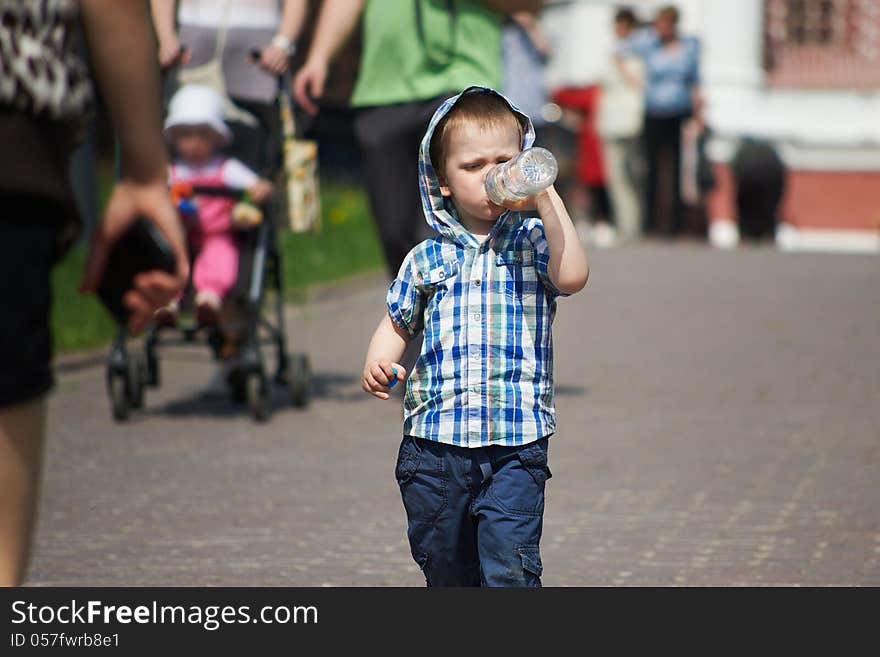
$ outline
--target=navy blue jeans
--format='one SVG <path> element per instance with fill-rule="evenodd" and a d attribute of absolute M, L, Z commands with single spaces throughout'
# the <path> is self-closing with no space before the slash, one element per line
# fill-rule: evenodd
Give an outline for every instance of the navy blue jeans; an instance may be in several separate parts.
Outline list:
<path fill-rule="evenodd" d="M 542 530 L 545 482 L 551 475 L 547 463 L 548 437 L 519 447 L 502 447 L 466 448 L 405 436 L 400 447 L 396 469 L 396 474 L 408 520 L 408 536 L 413 557 L 424 573 L 428 586 L 494 586 L 539 587 L 542 568 L 539 547 Z"/>

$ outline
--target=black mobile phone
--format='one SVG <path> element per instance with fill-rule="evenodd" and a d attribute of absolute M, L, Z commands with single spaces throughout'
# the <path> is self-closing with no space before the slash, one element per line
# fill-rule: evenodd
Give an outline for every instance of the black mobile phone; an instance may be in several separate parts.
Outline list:
<path fill-rule="evenodd" d="M 158 228 L 151 222 L 139 217 L 116 242 L 109 255 L 101 282 L 98 289 L 98 296 L 114 318 L 121 323 L 127 323 L 130 313 L 123 303 L 123 296 L 128 290 L 133 288 L 135 276 L 143 271 L 160 270 L 173 274 L 176 270 L 176 259 L 170 244 Z"/>

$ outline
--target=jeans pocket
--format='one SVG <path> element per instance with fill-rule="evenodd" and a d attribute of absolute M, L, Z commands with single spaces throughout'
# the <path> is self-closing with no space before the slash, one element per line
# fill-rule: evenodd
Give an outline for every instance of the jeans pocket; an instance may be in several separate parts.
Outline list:
<path fill-rule="evenodd" d="M 395 471 L 395 476 L 398 483 L 401 486 L 412 478 L 418 468 L 420 457 L 420 453 L 416 444 L 413 438 L 409 436 L 404 436 L 400 446 Z"/>
<path fill-rule="evenodd" d="M 517 552 L 520 557 L 524 574 L 524 582 L 526 586 L 541 587 L 540 579 L 543 569 L 540 553 L 538 546 L 529 546 L 520 546 L 516 548 Z"/>
<path fill-rule="evenodd" d="M 445 468 L 443 459 L 418 445 L 419 439 L 405 436 L 401 445 L 396 474 L 409 523 L 435 520 L 447 505 L 447 489 Z"/>
<path fill-rule="evenodd" d="M 492 495 L 502 510 L 512 515 L 531 516 L 539 516 L 543 514 L 545 497 L 545 484 L 550 472 L 546 466 L 546 438 L 517 449 L 493 475 L 490 490 Z"/>
<path fill-rule="evenodd" d="M 543 487 L 547 480 L 551 478 L 552 474 L 548 466 L 548 457 L 547 455 L 548 443 L 546 438 L 534 442 L 521 449 L 518 453 L 519 458 L 525 468 L 539 486 Z"/>

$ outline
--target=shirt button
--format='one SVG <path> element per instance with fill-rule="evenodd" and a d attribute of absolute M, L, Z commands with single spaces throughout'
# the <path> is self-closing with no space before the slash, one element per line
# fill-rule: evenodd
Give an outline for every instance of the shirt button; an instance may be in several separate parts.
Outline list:
<path fill-rule="evenodd" d="M 476 286 L 480 286 L 481 284 L 481 280 L 479 279 L 475 279 L 474 283 Z"/>
<path fill-rule="evenodd" d="M 473 313 L 473 318 L 475 321 L 479 321 L 481 318 L 481 314 L 479 313 Z"/>
<path fill-rule="evenodd" d="M 470 357 L 475 360 L 480 358 L 480 354 L 478 350 L 471 350 Z"/>

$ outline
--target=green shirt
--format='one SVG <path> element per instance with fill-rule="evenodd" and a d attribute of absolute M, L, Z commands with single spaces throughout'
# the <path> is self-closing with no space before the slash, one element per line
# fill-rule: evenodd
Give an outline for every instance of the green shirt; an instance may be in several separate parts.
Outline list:
<path fill-rule="evenodd" d="M 367 0 L 363 18 L 363 45 L 359 74 L 352 98 L 352 105 L 356 107 L 373 106 L 430 99 L 441 95 L 457 93 L 472 84 L 499 89 L 501 82 L 501 32 L 502 16 L 474 0 L 454 0 L 456 11 L 453 19 L 446 9 L 446 2 L 438 0 Z M 419 28 L 417 2 L 421 9 L 421 35 Z"/>

